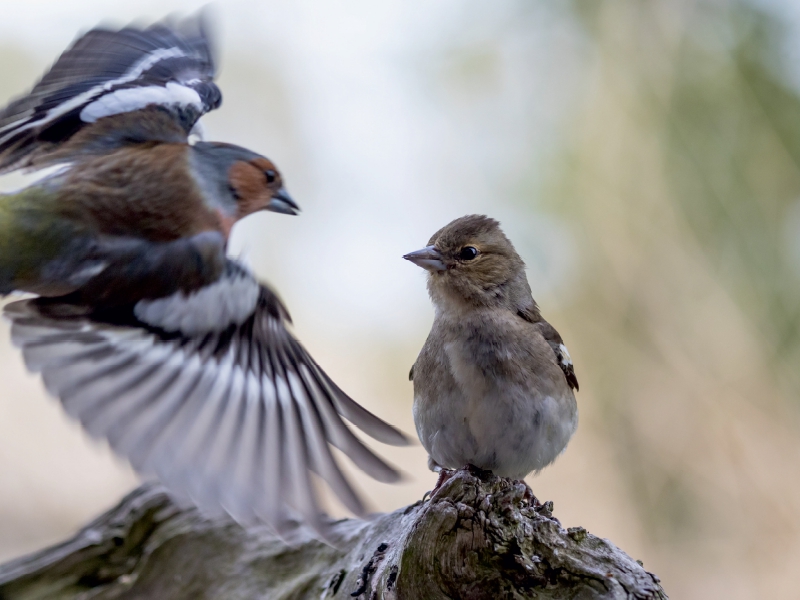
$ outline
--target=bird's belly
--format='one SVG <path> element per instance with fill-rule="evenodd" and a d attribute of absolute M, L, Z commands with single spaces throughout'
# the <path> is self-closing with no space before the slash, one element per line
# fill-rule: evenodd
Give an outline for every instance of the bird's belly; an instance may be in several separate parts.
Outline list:
<path fill-rule="evenodd" d="M 577 425 L 577 408 L 574 396 L 570 393 L 559 398 L 532 395 L 530 391 L 518 388 L 492 390 L 470 397 L 457 388 L 439 394 L 435 399 L 416 396 L 414 404 L 414 417 L 420 439 L 433 460 L 442 467 L 459 468 L 468 463 L 506 477 L 521 478 L 550 464 L 565 448 Z"/>

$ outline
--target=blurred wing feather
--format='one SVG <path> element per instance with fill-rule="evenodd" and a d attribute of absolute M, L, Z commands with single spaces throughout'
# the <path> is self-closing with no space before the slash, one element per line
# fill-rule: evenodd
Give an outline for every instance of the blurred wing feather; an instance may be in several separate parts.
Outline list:
<path fill-rule="evenodd" d="M 68 413 L 79 420 L 92 436 L 104 438 L 140 472 L 157 475 L 175 494 L 189 498 L 208 513 L 227 512 L 242 523 L 266 522 L 281 534 L 294 515 L 326 538 L 327 519 L 320 508 L 310 473 L 318 474 L 353 513 L 363 516 L 365 507 L 333 457 L 330 446 L 337 446 L 359 467 L 380 481 L 398 481 L 399 474 L 364 445 L 343 422 L 343 416 L 377 439 L 404 444 L 406 437 L 358 405 L 336 386 L 286 329 L 288 315 L 276 297 L 236 263 L 230 263 L 214 293 L 217 297 L 228 281 L 229 289 L 240 296 L 248 278 L 258 291 L 247 317 L 240 306 L 220 313 L 220 320 L 208 330 L 198 330 L 200 322 L 208 324 L 206 313 L 193 320 L 191 312 L 200 306 L 180 291 L 170 299 L 169 310 L 152 311 L 153 301 L 141 301 L 136 308 L 119 309 L 119 314 L 65 316 L 69 311 L 53 310 L 54 300 L 23 300 L 6 306 L 5 312 L 12 322 L 12 336 L 31 370 L 41 371 L 48 390 L 61 399 Z M 134 316 L 157 315 L 157 322 L 145 323 Z"/>
<path fill-rule="evenodd" d="M 170 25 L 157 24 L 145 29 L 129 27 L 117 31 L 99 28 L 87 32 L 68 49 L 26 96 L 12 102 L 0 112 L 0 174 L 17 168 L 34 167 L 70 160 L 75 152 L 100 152 L 112 145 L 150 140 L 163 141 L 185 140 L 199 117 L 221 104 L 221 93 L 213 81 L 215 70 L 212 48 L 201 16 Z M 76 135 L 93 130 L 96 124 L 117 117 L 113 127 L 99 127 L 94 134 L 102 133 L 103 143 L 94 135 Z M 147 118 L 119 119 L 145 109 L 151 112 Z M 58 151 L 71 140 L 70 152 Z M 160 116 L 153 116 L 152 107 L 158 107 Z"/>

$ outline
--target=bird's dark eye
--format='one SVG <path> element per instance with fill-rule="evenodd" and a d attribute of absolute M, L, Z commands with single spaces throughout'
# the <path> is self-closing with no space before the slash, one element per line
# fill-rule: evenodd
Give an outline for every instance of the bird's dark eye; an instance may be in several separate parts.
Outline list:
<path fill-rule="evenodd" d="M 269 184 L 273 183 L 276 179 L 277 178 L 277 174 L 275 171 L 271 170 L 266 170 L 265 173 L 267 183 Z"/>
<path fill-rule="evenodd" d="M 478 250 L 471 246 L 467 246 L 462 248 L 459 254 L 459 260 L 469 261 L 474 259 L 478 254 Z"/>

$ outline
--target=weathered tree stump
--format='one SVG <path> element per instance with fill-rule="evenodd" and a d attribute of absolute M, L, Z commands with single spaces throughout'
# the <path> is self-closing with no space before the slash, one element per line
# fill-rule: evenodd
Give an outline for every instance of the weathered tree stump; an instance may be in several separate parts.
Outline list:
<path fill-rule="evenodd" d="M 430 499 L 368 521 L 342 520 L 334 524 L 333 547 L 315 540 L 299 529 L 289 545 L 268 532 L 247 530 L 228 520 L 207 520 L 192 509 L 179 508 L 158 486 L 145 485 L 130 494 L 115 508 L 97 519 L 67 542 L 0 566 L 0 599 L 195 599 L 414 599 L 498 599 L 505 598 L 610 599 L 667 599 L 658 578 L 608 541 L 595 537 L 581 527 L 564 529 L 552 515 L 552 502 L 532 507 L 525 497 L 525 486 L 487 474 L 479 474 L 458 470 Z"/>

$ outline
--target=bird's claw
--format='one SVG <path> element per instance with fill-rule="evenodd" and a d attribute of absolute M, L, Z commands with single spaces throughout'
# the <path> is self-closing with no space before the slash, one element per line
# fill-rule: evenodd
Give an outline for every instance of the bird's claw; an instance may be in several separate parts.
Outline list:
<path fill-rule="evenodd" d="M 437 492 L 440 488 L 455 472 L 454 470 L 440 467 L 438 471 L 438 478 L 436 483 L 433 489 L 425 493 L 422 499 L 423 502 Z"/>

